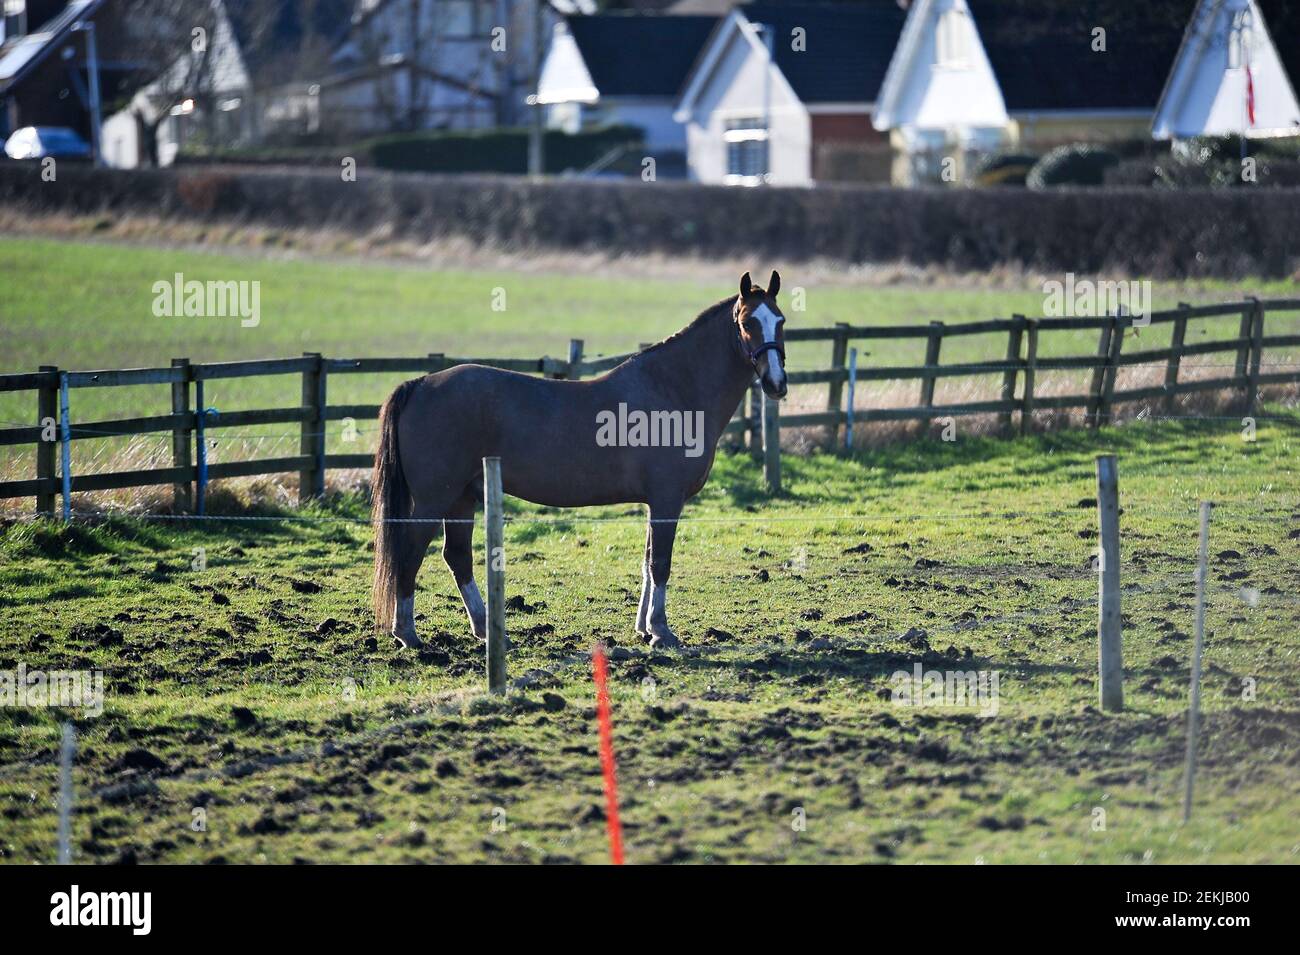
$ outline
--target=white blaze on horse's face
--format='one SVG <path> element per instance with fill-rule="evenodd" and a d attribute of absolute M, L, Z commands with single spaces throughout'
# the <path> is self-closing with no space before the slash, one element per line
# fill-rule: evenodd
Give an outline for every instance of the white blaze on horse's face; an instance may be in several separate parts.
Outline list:
<path fill-rule="evenodd" d="M 779 323 L 784 319 L 762 302 L 752 313 L 754 318 L 758 320 L 762 329 L 764 344 L 777 342 Z M 767 350 L 762 357 L 766 363 L 768 383 L 774 391 L 783 395 L 786 389 L 785 372 L 782 365 L 780 354 L 775 350 Z"/>

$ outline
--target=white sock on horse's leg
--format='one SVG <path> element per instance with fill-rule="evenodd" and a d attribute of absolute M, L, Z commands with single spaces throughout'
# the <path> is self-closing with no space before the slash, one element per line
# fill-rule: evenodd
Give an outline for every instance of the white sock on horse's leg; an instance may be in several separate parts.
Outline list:
<path fill-rule="evenodd" d="M 666 584 L 655 584 L 651 590 L 650 609 L 648 624 L 648 631 L 651 636 L 650 646 L 657 648 L 671 648 L 680 646 L 680 642 L 668 624 L 666 616 Z"/>
<path fill-rule="evenodd" d="M 648 566 L 643 563 L 642 576 L 642 589 L 636 621 L 636 632 L 643 635 L 647 633 L 648 620 L 650 608 L 652 584 Z"/>
<path fill-rule="evenodd" d="M 480 592 L 476 582 L 472 578 L 469 582 L 459 588 L 468 618 L 474 635 L 481 638 L 486 637 L 486 608 Z"/>
<path fill-rule="evenodd" d="M 412 596 L 396 600 L 394 621 L 392 635 L 408 647 L 419 647 L 421 642 L 416 634 L 414 622 L 414 594 Z"/>
<path fill-rule="evenodd" d="M 648 622 L 666 622 L 666 585 L 653 585 L 650 594 Z"/>

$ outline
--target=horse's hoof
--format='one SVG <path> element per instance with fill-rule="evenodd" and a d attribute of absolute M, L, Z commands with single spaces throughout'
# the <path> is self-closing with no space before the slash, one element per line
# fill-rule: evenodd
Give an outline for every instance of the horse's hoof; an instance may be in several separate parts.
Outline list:
<path fill-rule="evenodd" d="M 398 648 L 415 649 L 421 649 L 424 645 L 418 636 L 413 633 L 404 636 L 397 634 L 393 634 L 394 642 Z"/>
<path fill-rule="evenodd" d="M 664 629 L 656 633 L 651 633 L 651 639 L 649 644 L 650 648 L 658 650 L 666 650 L 679 649 L 682 647 L 682 643 L 671 630 Z"/>

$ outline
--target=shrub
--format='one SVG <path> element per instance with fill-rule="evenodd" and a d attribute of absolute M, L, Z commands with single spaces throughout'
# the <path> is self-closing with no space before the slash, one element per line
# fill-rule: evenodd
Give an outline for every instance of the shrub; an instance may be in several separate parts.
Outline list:
<path fill-rule="evenodd" d="M 1116 165 L 1120 161 L 1113 151 L 1091 144 L 1077 143 L 1058 147 L 1050 151 L 1037 162 L 1027 177 L 1026 184 L 1034 189 L 1068 185 L 1103 185 L 1106 169 Z"/>
<path fill-rule="evenodd" d="M 1150 187 L 1162 184 L 1159 163 L 1148 157 L 1144 158 L 1140 157 L 1121 161 L 1105 171 L 1104 181 L 1107 186 Z"/>
<path fill-rule="evenodd" d="M 198 172 L 179 177 L 176 187 L 176 195 L 188 209 L 203 216 L 218 213 L 236 214 L 243 203 L 239 180 L 233 175 L 225 173 Z"/>
<path fill-rule="evenodd" d="M 1300 186 L 1300 162 L 1284 158 L 1265 156 L 1255 156 L 1254 181 L 1245 179 L 1240 158 L 1219 158 L 1201 154 L 1194 159 L 1176 152 L 1159 158 L 1126 160 L 1107 170 L 1105 180 L 1107 186 L 1153 186 L 1178 189 L 1243 187 L 1248 188 Z"/>
<path fill-rule="evenodd" d="M 1294 160 L 1272 159 L 1261 159 L 1258 164 L 1257 171 L 1257 181 L 1259 185 L 1278 187 L 1295 187 L 1300 186 L 1300 162 Z"/>
<path fill-rule="evenodd" d="M 1029 172 L 1039 160 L 1037 156 L 1025 153 L 990 153 L 984 155 L 976 165 L 973 175 L 973 181 L 979 186 L 1010 185 L 1024 186 Z"/>

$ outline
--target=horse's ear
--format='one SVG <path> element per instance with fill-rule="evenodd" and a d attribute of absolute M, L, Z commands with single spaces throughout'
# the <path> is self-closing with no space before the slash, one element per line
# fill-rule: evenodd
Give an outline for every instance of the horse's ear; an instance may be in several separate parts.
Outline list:
<path fill-rule="evenodd" d="M 747 270 L 742 276 L 740 280 L 739 290 L 742 298 L 748 297 L 751 293 L 752 283 L 750 274 Z"/>
<path fill-rule="evenodd" d="M 775 300 L 780 288 L 780 277 L 777 271 L 773 269 L 770 279 L 767 291 L 770 296 Z"/>

